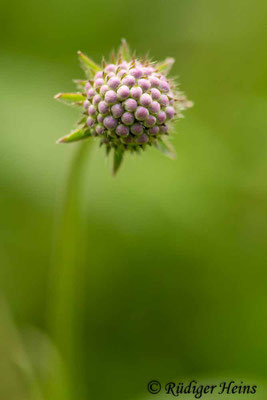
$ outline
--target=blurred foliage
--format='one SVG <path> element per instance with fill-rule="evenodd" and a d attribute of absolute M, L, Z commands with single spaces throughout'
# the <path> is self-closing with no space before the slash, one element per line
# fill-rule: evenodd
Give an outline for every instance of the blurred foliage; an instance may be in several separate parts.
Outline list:
<path fill-rule="evenodd" d="M 1 214 L 0 247 L 0 287 L 14 320 L 15 340 L 5 324 L 1 322 L 0 400 L 37 400 L 40 390 L 45 398 L 69 399 L 146 398 L 146 383 L 154 377 L 166 382 L 179 377 L 210 378 L 239 376 L 244 381 L 264 382 L 266 376 L 267 238 L 267 142 L 266 129 L 267 3 L 263 0 L 167 0 L 127 1 L 50 0 L 43 2 L 15 0 L 1 3 L 0 84 L 1 143 L 0 158 Z M 53 254 L 65 246 L 56 227 L 61 224 L 66 183 L 78 145 L 55 146 L 56 139 L 68 132 L 77 120 L 78 112 L 52 100 L 55 93 L 74 89 L 71 79 L 82 77 L 75 52 L 82 49 L 98 62 L 120 43 L 121 36 L 126 38 L 139 55 L 148 52 L 156 59 L 175 56 L 174 74 L 179 75 L 182 88 L 195 105 L 177 125 L 177 133 L 172 139 L 179 158 L 172 162 L 152 150 L 139 157 L 128 157 L 115 180 L 112 176 L 103 151 L 94 146 L 85 161 L 79 218 L 80 228 L 77 242 L 77 221 L 74 213 L 68 221 L 66 251 L 73 261 L 58 264 Z M 35 358 L 44 362 L 53 377 L 25 375 L 13 368 L 8 360 L 23 353 L 27 371 L 38 371 Z M 61 286 L 66 269 L 71 268 L 73 285 Z M 24 335 L 25 326 L 31 326 L 30 335 Z M 36 378 L 39 387 L 29 385 Z M 71 253 L 72 239 L 76 253 Z"/>

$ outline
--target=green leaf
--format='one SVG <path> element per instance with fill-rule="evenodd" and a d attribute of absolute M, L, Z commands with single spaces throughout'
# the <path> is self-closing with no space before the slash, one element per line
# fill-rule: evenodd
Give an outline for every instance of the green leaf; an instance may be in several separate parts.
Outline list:
<path fill-rule="evenodd" d="M 156 142 L 155 143 L 155 147 L 161 152 L 168 157 L 172 159 L 175 159 L 176 157 L 176 153 L 173 147 L 168 141 L 166 138 L 158 138 Z"/>
<path fill-rule="evenodd" d="M 119 54 L 118 52 L 119 58 L 121 57 L 124 60 L 128 62 L 132 60 L 130 49 L 125 39 L 122 39 L 120 48 L 119 49 Z"/>
<path fill-rule="evenodd" d="M 82 67 L 86 73 L 90 76 L 94 76 L 96 72 L 101 71 L 101 68 L 92 60 L 87 56 L 80 51 L 78 51 L 78 54 Z"/>
<path fill-rule="evenodd" d="M 86 98 L 82 93 L 58 93 L 54 98 L 66 104 L 71 105 L 82 105 Z"/>
<path fill-rule="evenodd" d="M 60 143 L 70 143 L 85 139 L 91 136 L 90 129 L 86 128 L 82 128 L 80 127 L 76 129 L 69 134 L 61 138 L 57 141 L 58 145 Z"/>
<path fill-rule="evenodd" d="M 167 58 L 162 62 L 158 63 L 157 66 L 156 65 L 158 71 L 164 73 L 164 74 L 168 74 L 170 71 L 175 61 L 173 58 Z"/>
<path fill-rule="evenodd" d="M 120 148 L 116 148 L 118 149 L 114 150 L 113 161 L 113 170 L 112 168 L 113 175 L 115 175 L 120 167 L 123 160 L 123 154 L 124 154 L 122 149 Z"/>

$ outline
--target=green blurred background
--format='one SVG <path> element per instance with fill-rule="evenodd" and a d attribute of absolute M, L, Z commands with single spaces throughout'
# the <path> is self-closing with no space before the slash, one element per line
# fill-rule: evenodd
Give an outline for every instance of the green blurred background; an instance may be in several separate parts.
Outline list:
<path fill-rule="evenodd" d="M 265 399 L 267 344 L 267 270 L 267 134 L 267 51 L 267 4 L 265 0 L 101 0 L 49 0 L 45 2 L 15 0 L 1 3 L 0 105 L 1 125 L 0 168 L 1 201 L 0 260 L 0 400 L 58 399 L 152 399 L 146 390 L 147 381 L 156 378 L 162 382 L 188 380 L 220 381 L 233 378 L 259 385 L 256 398 Z M 80 145 L 54 145 L 57 139 L 70 131 L 78 117 L 78 111 L 57 103 L 52 98 L 57 92 L 75 90 L 71 79 L 83 77 L 75 52 L 82 50 L 97 61 L 118 46 L 123 36 L 140 55 L 148 52 L 156 59 L 175 57 L 174 75 L 179 76 L 182 88 L 195 105 L 178 124 L 173 143 L 179 155 L 176 161 L 168 160 L 154 150 L 149 150 L 139 157 L 127 157 L 117 177 L 113 178 L 103 150 L 84 142 L 84 163 L 80 177 L 82 184 L 78 206 L 74 194 L 63 212 L 66 184 Z M 79 186 L 78 177 L 73 176 L 73 185 Z"/>

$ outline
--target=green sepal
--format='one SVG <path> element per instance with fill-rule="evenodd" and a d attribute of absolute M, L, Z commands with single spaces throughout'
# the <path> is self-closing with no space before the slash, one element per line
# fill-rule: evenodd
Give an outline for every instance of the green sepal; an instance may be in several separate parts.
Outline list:
<path fill-rule="evenodd" d="M 112 64 L 116 64 L 117 60 L 116 58 L 116 54 L 114 50 L 111 52 L 110 61 Z"/>
<path fill-rule="evenodd" d="M 154 146 L 162 153 L 166 156 L 172 159 L 175 159 L 176 157 L 176 153 L 173 147 L 168 141 L 166 138 L 161 138 L 159 137 L 155 143 Z"/>
<path fill-rule="evenodd" d="M 83 125 L 84 127 L 85 122 L 86 124 L 87 116 L 84 115 L 78 122 L 78 125 Z"/>
<path fill-rule="evenodd" d="M 104 71 L 107 65 L 107 63 L 104 57 L 102 59 L 102 68 Z"/>
<path fill-rule="evenodd" d="M 105 139 L 104 139 L 100 141 L 99 147 L 105 146 L 103 147 L 105 147 L 105 151 L 107 157 L 108 156 L 111 150 L 111 146 L 108 144 L 107 144 Z"/>
<path fill-rule="evenodd" d="M 115 175 L 120 167 L 123 160 L 123 155 L 124 153 L 122 149 L 118 147 L 117 149 L 114 149 L 113 160 L 113 164 L 112 171 L 113 175 Z"/>
<path fill-rule="evenodd" d="M 86 99 L 85 95 L 84 95 L 81 93 L 58 93 L 54 98 L 66 104 L 71 105 L 82 105 L 83 103 Z"/>
<path fill-rule="evenodd" d="M 87 82 L 88 82 L 87 80 L 75 79 L 73 81 L 76 85 L 78 89 L 82 89 L 82 90 L 84 89 Z"/>
<path fill-rule="evenodd" d="M 173 58 L 166 58 L 165 60 L 157 64 L 156 67 L 158 72 L 163 72 L 161 73 L 167 74 L 169 73 L 175 61 Z"/>
<path fill-rule="evenodd" d="M 122 39 L 120 49 L 119 47 L 118 57 L 125 61 L 130 62 L 132 58 L 131 55 L 130 49 L 125 39 Z"/>
<path fill-rule="evenodd" d="M 57 141 L 58 145 L 60 143 L 70 143 L 85 139 L 91 136 L 90 129 L 89 129 L 86 127 L 79 127 L 71 132 L 71 133 L 61 138 Z"/>
<path fill-rule="evenodd" d="M 94 76 L 96 72 L 101 71 L 101 68 L 96 63 L 83 53 L 80 51 L 78 51 L 78 54 L 80 61 L 82 67 L 88 76 L 92 77 Z"/>

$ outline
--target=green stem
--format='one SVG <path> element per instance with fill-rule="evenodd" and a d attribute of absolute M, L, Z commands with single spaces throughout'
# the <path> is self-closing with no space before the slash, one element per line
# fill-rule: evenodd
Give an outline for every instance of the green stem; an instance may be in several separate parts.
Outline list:
<path fill-rule="evenodd" d="M 71 395 L 75 390 L 74 385 L 76 371 L 75 368 L 75 345 L 78 327 L 78 322 L 76 317 L 78 309 L 78 300 L 83 266 L 82 255 L 84 247 L 82 246 L 84 235 L 81 211 L 82 189 L 83 176 L 85 171 L 85 165 L 88 158 L 88 151 L 92 141 L 87 141 L 80 144 L 72 164 L 66 188 L 62 206 L 60 210 L 59 227 L 56 237 L 56 243 L 52 266 L 52 289 L 49 313 L 50 324 L 53 339 L 62 356 L 65 367 L 65 378 L 69 388 L 62 388 L 62 377 L 58 377 L 58 382 L 53 382 L 51 392 L 51 399 L 64 400 L 78 397 Z"/>

